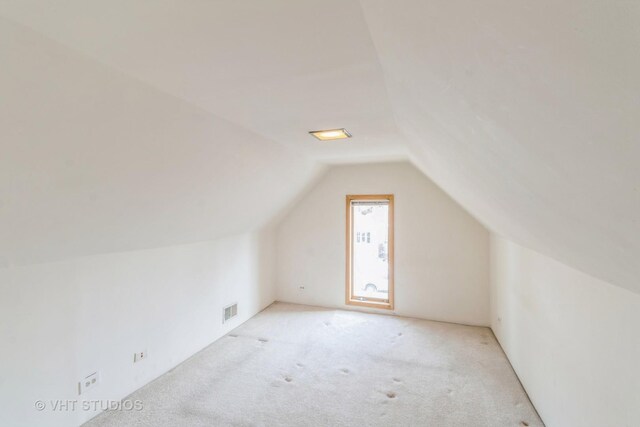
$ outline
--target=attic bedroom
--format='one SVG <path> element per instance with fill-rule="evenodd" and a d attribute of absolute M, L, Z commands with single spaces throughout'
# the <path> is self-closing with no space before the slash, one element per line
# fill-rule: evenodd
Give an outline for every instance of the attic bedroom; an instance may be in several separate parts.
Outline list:
<path fill-rule="evenodd" d="M 371 0 L 157 1 L 1 0 L 0 9 L 0 427 L 137 426 L 534 426 L 565 427 L 637 426 L 640 409 L 640 3 L 569 0 L 561 2 Z"/>

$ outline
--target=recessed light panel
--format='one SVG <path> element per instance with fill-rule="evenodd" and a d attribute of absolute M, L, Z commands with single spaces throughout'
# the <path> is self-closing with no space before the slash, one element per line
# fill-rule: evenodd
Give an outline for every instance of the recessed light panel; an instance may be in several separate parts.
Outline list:
<path fill-rule="evenodd" d="M 352 135 L 343 128 L 339 129 L 335 129 L 314 131 L 308 132 L 312 135 L 319 140 L 323 141 L 343 139 L 350 138 Z"/>

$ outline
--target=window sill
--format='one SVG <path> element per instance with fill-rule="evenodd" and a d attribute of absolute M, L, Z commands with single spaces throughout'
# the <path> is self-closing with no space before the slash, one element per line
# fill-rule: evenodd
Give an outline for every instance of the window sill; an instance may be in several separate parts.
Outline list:
<path fill-rule="evenodd" d="M 371 308 L 384 309 L 389 310 L 393 310 L 393 303 L 389 302 L 379 302 L 367 300 L 350 299 L 346 301 L 347 305 L 359 306 Z"/>

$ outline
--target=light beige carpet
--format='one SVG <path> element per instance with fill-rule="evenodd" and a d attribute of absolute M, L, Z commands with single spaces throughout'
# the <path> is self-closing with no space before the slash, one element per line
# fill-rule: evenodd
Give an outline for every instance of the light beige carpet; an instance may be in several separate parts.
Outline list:
<path fill-rule="evenodd" d="M 465 326 L 399 317 L 354 312 L 280 303 L 276 303 L 173 370 L 133 394 L 128 399 L 141 399 L 145 405 L 142 411 L 106 412 L 86 424 L 90 426 L 442 426 L 539 426 L 543 425 L 489 328 Z"/>

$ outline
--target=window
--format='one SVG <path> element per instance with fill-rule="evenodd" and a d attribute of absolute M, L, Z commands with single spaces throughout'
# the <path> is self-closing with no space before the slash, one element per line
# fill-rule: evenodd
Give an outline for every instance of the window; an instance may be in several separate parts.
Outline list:
<path fill-rule="evenodd" d="M 380 308 L 393 309 L 393 195 L 347 195 L 346 200 L 347 215 L 346 240 L 346 304 Z"/>

